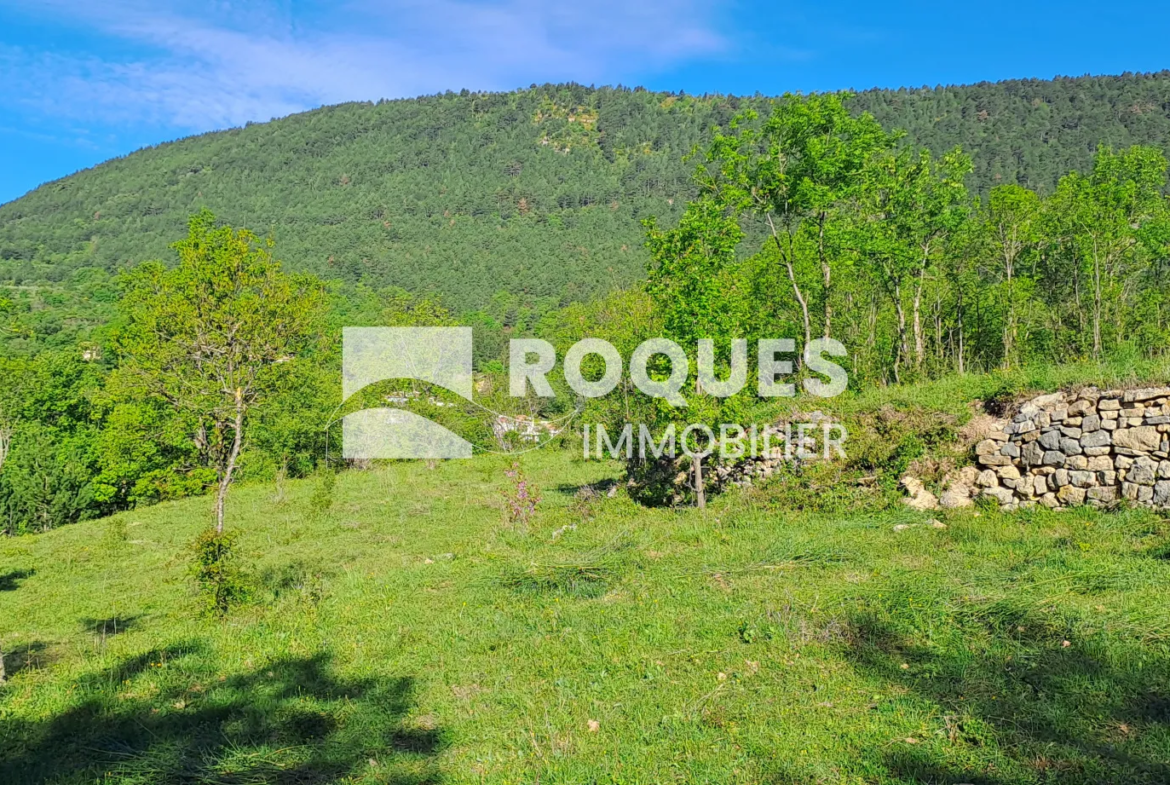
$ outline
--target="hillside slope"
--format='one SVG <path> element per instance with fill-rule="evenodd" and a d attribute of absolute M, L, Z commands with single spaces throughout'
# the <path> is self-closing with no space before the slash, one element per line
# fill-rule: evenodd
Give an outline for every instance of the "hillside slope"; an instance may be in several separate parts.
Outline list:
<path fill-rule="evenodd" d="M 501 94 L 449 94 L 416 99 L 341 105 L 149 148 L 49 184 L 0 208 L 0 281 L 62 280 L 72 268 L 87 266 L 113 267 L 163 255 L 190 212 L 206 206 L 230 223 L 273 234 L 289 266 L 333 277 L 442 292 L 456 309 L 481 308 L 500 292 L 527 302 L 576 300 L 636 279 L 645 267 L 640 219 L 654 214 L 670 222 L 691 192 L 686 154 L 710 129 L 764 98 L 696 97 L 564 84 Z M 941 150 L 960 144 L 975 155 L 974 188 L 1015 181 L 1046 191 L 1070 168 L 1087 168 L 1097 143 L 1167 145 L 1170 135 L 1170 71 L 1148 75 L 1017 81 L 961 87 L 865 92 L 853 102 L 891 128 L 905 128 L 911 141 Z"/>
<path fill-rule="evenodd" d="M 270 486 L 241 487 L 232 497 L 232 520 L 257 583 L 253 601 L 221 622 L 198 617 L 186 578 L 187 544 L 207 521 L 208 499 L 189 499 L 40 535 L 0 541 L 0 636 L 8 656 L 10 683 L 0 688 L 0 781 L 7 783 L 321 783 L 844 782 L 1127 783 L 1151 785 L 1170 779 L 1169 530 L 1150 511 L 1035 513 L 1023 518 L 970 510 L 941 513 L 945 527 L 914 511 L 829 515 L 778 511 L 766 493 L 720 496 L 707 512 L 652 510 L 577 489 L 613 476 L 613 467 L 579 461 L 566 452 L 536 452 L 520 459 L 545 498 L 528 529 L 503 524 L 498 506 L 507 462 L 495 457 L 442 463 L 433 470 L 415 462 L 341 475 L 331 512 L 309 515 L 313 482 L 291 482 L 279 502 Z"/>

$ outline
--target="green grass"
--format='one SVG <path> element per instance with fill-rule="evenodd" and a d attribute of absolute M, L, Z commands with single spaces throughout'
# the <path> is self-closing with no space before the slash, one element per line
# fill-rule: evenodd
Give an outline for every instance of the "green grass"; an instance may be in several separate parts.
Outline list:
<path fill-rule="evenodd" d="M 330 510 L 310 509 L 317 481 L 290 482 L 283 502 L 259 484 L 232 491 L 229 514 L 251 574 L 252 600 L 221 621 L 203 616 L 188 578 L 189 544 L 211 517 L 208 499 L 184 500 L 0 543 L 0 633 L 11 678 L 0 690 L 0 783 L 482 783 L 1149 783 L 1170 782 L 1170 522 L 1149 511 L 998 514 L 971 510 L 933 517 L 894 508 L 815 514 L 786 511 L 781 486 L 720 495 L 706 511 L 640 508 L 623 495 L 579 498 L 578 487 L 617 478 L 619 467 L 549 450 L 520 458 L 545 498 L 526 531 L 505 524 L 500 502 L 510 460 L 488 457 L 436 465 L 402 464 L 339 475 Z"/>

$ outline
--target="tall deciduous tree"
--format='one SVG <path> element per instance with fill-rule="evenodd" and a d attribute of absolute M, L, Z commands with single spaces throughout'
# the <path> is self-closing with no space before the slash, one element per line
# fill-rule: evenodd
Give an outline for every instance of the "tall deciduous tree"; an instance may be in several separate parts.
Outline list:
<path fill-rule="evenodd" d="M 285 368 L 301 359 L 301 354 L 315 341 L 323 310 L 324 290 L 316 279 L 285 274 L 271 253 L 271 241 L 263 242 L 250 232 L 217 225 L 213 214 L 204 211 L 190 218 L 187 237 L 173 245 L 180 262 L 171 270 L 159 263 L 148 263 L 127 274 L 125 296 L 121 302 L 122 322 L 116 342 L 123 363 L 119 371 L 122 382 L 149 396 L 164 400 L 182 414 L 196 444 L 217 474 L 215 513 L 217 531 L 223 531 L 226 496 L 236 471 L 250 413 L 263 402 Z"/>
<path fill-rule="evenodd" d="M 697 353 L 698 342 L 703 339 L 713 340 L 712 366 L 716 364 L 715 351 L 729 364 L 732 340 L 738 338 L 734 286 L 726 274 L 735 260 L 735 252 L 744 235 L 734 208 L 708 194 L 689 204 L 677 227 L 661 231 L 653 220 L 647 221 L 647 243 L 652 261 L 647 289 L 657 306 L 663 323 L 665 337 L 678 343 L 687 355 L 688 369 L 694 380 L 694 394 L 688 400 L 687 419 L 693 423 L 713 423 L 718 426 L 724 402 L 706 394 L 701 383 Z M 702 455 L 693 460 L 693 484 L 697 505 L 704 509 L 706 502 Z M 670 403 L 655 401 L 656 405 L 667 410 L 667 419 L 674 413 Z"/>
<path fill-rule="evenodd" d="M 1092 357 L 1100 360 L 1103 349 L 1103 327 L 1107 308 L 1114 307 L 1115 325 L 1119 331 L 1125 330 L 1120 303 L 1129 293 L 1127 289 L 1138 251 L 1142 227 L 1157 219 L 1167 209 L 1163 191 L 1166 185 L 1167 161 L 1164 153 L 1158 148 L 1136 146 L 1117 152 L 1104 145 L 1098 149 L 1091 175 L 1087 176 L 1074 172 L 1062 178 L 1050 203 L 1051 224 L 1058 244 L 1070 266 L 1075 266 L 1079 281 L 1082 267 L 1091 301 Z"/>
<path fill-rule="evenodd" d="M 738 209 L 750 209 L 763 217 L 801 309 L 806 346 L 812 337 L 813 325 L 809 293 L 801 285 L 795 267 L 800 234 L 812 245 L 820 275 L 819 289 L 821 332 L 827 338 L 832 333 L 834 269 L 850 254 L 837 239 L 840 230 L 837 220 L 860 193 L 865 180 L 864 173 L 874 156 L 891 148 L 896 137 L 887 133 L 868 112 L 855 116 L 844 106 L 850 93 L 800 96 L 789 94 L 780 99 L 761 128 L 753 126 L 754 114 L 749 112 L 732 124 L 728 133 L 717 135 L 707 156 L 713 167 L 711 179 L 700 183 Z"/>
<path fill-rule="evenodd" d="M 892 300 L 895 309 L 898 339 L 893 369 L 895 378 L 900 379 L 901 366 L 911 356 L 910 338 L 913 334 L 915 370 L 921 370 L 926 353 L 921 314 L 922 295 L 927 274 L 944 248 L 947 240 L 962 224 L 967 214 L 967 194 L 963 181 L 971 169 L 971 159 L 957 149 L 936 159 L 927 151 L 916 153 L 904 151 L 886 156 L 872 164 L 866 171 L 865 189 L 859 204 L 855 244 L 861 249 Z M 907 295 L 911 306 L 910 319 L 906 312 Z"/>
<path fill-rule="evenodd" d="M 991 189 L 985 217 L 987 233 L 1002 275 L 1005 293 L 1005 313 L 1003 333 L 1003 367 L 1010 368 L 1016 359 L 1018 335 L 1018 314 L 1017 291 L 1019 272 L 1018 267 L 1025 255 L 1034 251 L 1040 237 L 1041 201 L 1035 192 L 1018 185 L 1005 185 Z"/>

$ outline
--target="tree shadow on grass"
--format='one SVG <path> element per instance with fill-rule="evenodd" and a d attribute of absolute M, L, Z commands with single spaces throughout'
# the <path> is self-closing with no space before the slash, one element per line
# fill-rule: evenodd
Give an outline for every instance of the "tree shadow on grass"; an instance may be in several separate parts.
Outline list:
<path fill-rule="evenodd" d="M 141 615 L 124 616 L 119 615 L 106 618 L 84 617 L 79 620 L 82 630 L 102 639 L 123 634 L 138 626 L 141 620 Z"/>
<path fill-rule="evenodd" d="M 146 652 L 81 679 L 73 692 L 82 700 L 42 721 L 0 720 L 0 781 L 8 785 L 46 782 L 90 782 L 103 778 L 127 782 L 304 785 L 348 780 L 410 785 L 439 782 L 433 759 L 445 744 L 438 728 L 405 722 L 412 703 L 413 679 L 344 679 L 334 674 L 328 654 L 283 658 L 239 675 L 216 674 L 215 659 L 197 646 L 177 646 Z"/>
<path fill-rule="evenodd" d="M 41 641 L 28 641 L 19 645 L 5 649 L 3 654 L 7 678 L 11 678 L 24 671 L 45 667 L 51 664 L 56 658 L 49 644 Z"/>
<path fill-rule="evenodd" d="M 899 613 L 900 598 L 896 592 L 885 602 L 854 615 L 846 654 L 860 672 L 887 685 L 892 695 L 903 690 L 936 706 L 940 723 L 933 735 L 914 744 L 897 742 L 872 752 L 895 782 L 986 785 L 1031 785 L 1035 783 L 1148 785 L 1170 783 L 1170 659 L 1162 648 L 1114 639 L 1070 642 L 1071 630 L 1053 617 L 1006 604 L 979 608 L 954 620 L 955 628 L 942 632 L 936 625 L 927 636 Z"/>
<path fill-rule="evenodd" d="M 0 574 L 0 592 L 13 591 L 17 589 L 22 581 L 36 574 L 34 569 L 23 569 L 21 570 L 15 570 Z"/>

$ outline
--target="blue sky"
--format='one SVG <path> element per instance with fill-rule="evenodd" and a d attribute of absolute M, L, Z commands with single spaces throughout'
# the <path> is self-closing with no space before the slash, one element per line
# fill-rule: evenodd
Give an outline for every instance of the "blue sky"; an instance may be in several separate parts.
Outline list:
<path fill-rule="evenodd" d="M 0 202 L 8 201 L 45 182 L 154 143 L 342 101 L 412 96 L 450 89 L 507 89 L 554 81 L 647 86 L 654 89 L 743 94 L 964 83 L 1010 78 L 1151 71 L 1170 67 L 1164 36 L 1170 25 L 1170 3 L 1002 2 L 709 2 L 705 0 L 579 0 L 575 2 L 436 0 L 356 0 L 335 3 L 283 0 L 0 0 Z"/>

